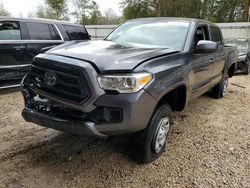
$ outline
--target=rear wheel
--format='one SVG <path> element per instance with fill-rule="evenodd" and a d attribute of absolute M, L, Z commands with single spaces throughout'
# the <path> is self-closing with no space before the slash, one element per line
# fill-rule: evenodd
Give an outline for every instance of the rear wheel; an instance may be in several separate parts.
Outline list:
<path fill-rule="evenodd" d="M 246 74 L 248 75 L 250 72 L 250 61 L 247 61 Z"/>
<path fill-rule="evenodd" d="M 224 82 L 222 82 L 213 88 L 212 89 L 210 93 L 210 96 L 213 98 L 218 99 L 224 97 L 227 93 L 228 83 L 229 81 L 227 76 L 223 81 Z"/>
<path fill-rule="evenodd" d="M 136 154 L 136 160 L 141 163 L 145 164 L 153 161 L 159 157 L 165 150 L 167 138 L 168 134 L 170 130 L 170 125 L 171 121 L 172 113 L 170 106 L 167 104 L 163 104 L 159 106 L 158 106 L 155 111 L 151 118 L 151 119 L 146 129 L 137 133 L 134 134 L 133 137 Z"/>

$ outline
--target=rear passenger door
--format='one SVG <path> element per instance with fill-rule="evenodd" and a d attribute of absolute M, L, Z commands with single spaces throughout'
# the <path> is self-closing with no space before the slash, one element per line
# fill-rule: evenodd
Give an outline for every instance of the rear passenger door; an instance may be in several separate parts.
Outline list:
<path fill-rule="evenodd" d="M 30 64 L 32 63 L 33 59 L 33 57 L 37 55 L 42 52 L 44 52 L 48 49 L 55 46 L 63 43 L 64 42 L 57 29 L 56 25 L 52 24 L 33 22 L 24 22 L 25 26 L 27 29 L 27 38 L 28 42 L 25 45 L 24 59 L 25 63 Z"/>
<path fill-rule="evenodd" d="M 26 73 L 29 68 L 28 67 L 24 61 L 24 57 L 25 45 L 22 40 L 22 33 L 21 26 L 20 22 L 16 21 L 12 21 L 4 20 L 5 21 L 0 21 L 0 89 L 12 86 L 17 85 L 19 84 L 22 78 Z"/>
<path fill-rule="evenodd" d="M 214 55 L 212 67 L 211 83 L 211 87 L 212 87 L 217 84 L 222 79 L 224 66 L 225 64 L 225 54 L 222 34 L 219 28 L 212 26 L 210 26 L 210 31 L 211 39 L 212 41 L 217 42 L 218 46 L 218 50 L 214 53 L 212 54 Z"/>

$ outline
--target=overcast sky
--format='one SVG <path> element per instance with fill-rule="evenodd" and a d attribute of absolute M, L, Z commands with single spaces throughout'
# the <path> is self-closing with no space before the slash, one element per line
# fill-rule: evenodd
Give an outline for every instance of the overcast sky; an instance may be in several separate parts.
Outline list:
<path fill-rule="evenodd" d="M 26 16 L 31 12 L 35 12 L 37 6 L 44 3 L 44 0 L 2 0 L 2 2 L 5 8 L 15 17 L 19 17 L 20 15 L 24 17 L 28 17 Z M 106 9 L 111 8 L 119 15 L 121 15 L 121 10 L 120 12 L 119 4 L 120 0 L 95 0 L 99 5 L 101 12 L 104 12 Z"/>

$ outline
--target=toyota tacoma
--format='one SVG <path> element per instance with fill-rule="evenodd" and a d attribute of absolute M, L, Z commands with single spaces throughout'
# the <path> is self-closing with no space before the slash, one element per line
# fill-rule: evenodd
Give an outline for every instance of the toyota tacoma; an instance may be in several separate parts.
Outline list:
<path fill-rule="evenodd" d="M 80 135 L 105 137 L 114 135 L 131 134 L 139 162 L 148 163 L 160 156 L 165 149 L 168 134 L 172 124 L 172 111 L 182 111 L 189 101 L 208 92 L 214 99 L 224 97 L 227 91 L 228 78 L 233 76 L 237 65 L 238 51 L 232 47 L 225 47 L 222 34 L 218 26 L 203 20 L 180 18 L 147 18 L 131 20 L 118 27 L 104 40 L 83 42 L 65 43 L 35 57 L 32 65 L 32 69 L 23 80 L 21 85 L 25 103 L 25 107 L 22 112 L 24 119 L 42 126 Z"/>

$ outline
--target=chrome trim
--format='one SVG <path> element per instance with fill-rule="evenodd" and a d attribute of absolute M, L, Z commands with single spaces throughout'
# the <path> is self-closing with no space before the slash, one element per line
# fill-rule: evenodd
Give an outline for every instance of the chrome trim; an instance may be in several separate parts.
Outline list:
<path fill-rule="evenodd" d="M 50 22 L 48 23 L 52 22 L 56 22 L 62 24 L 67 24 L 71 25 L 82 26 L 81 24 L 72 23 L 67 21 L 54 19 L 39 18 L 37 17 L 32 17 L 28 19 L 25 20 L 29 20 L 36 21 L 37 22 L 42 21 L 42 23 L 46 22 Z"/>
<path fill-rule="evenodd" d="M 16 84 L 18 85 L 13 85 L 0 87 L 0 91 L 2 89 L 8 89 L 13 88 L 20 87 L 20 84 Z"/>
<path fill-rule="evenodd" d="M 4 44 L 8 43 L 11 44 L 22 44 L 37 43 L 61 43 L 59 42 L 63 43 L 65 41 L 61 40 L 0 40 L 0 44 Z"/>
<path fill-rule="evenodd" d="M 26 64 L 22 65 L 11 65 L 3 66 L 5 65 L 0 65 L 0 69 L 14 68 L 27 67 L 31 66 L 31 64 Z"/>
<path fill-rule="evenodd" d="M 61 39 L 61 41 L 65 41 L 61 33 L 56 24 L 53 24 L 57 31 Z"/>

